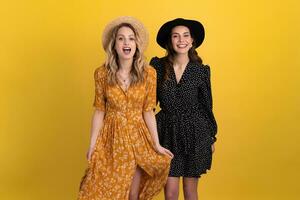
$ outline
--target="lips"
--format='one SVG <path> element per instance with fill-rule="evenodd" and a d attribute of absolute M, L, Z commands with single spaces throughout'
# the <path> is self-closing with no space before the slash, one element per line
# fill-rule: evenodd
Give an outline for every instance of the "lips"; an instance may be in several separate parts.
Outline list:
<path fill-rule="evenodd" d="M 185 48 L 189 45 L 187 44 L 178 44 L 177 47 L 180 48 Z"/>
<path fill-rule="evenodd" d="M 126 47 L 122 48 L 122 49 L 125 55 L 126 53 L 126 55 L 130 54 L 131 50 L 131 48 L 129 47 Z"/>

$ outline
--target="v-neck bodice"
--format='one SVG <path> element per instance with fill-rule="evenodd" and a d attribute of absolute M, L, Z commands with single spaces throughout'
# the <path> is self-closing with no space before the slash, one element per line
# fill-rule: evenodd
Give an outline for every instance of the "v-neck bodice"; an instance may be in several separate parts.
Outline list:
<path fill-rule="evenodd" d="M 120 85 L 121 84 L 117 82 L 116 85 L 123 93 L 126 97 L 127 95 L 127 94 L 131 86 L 131 83 L 128 87 L 127 90 L 123 90 L 125 89 Z"/>
<path fill-rule="evenodd" d="M 174 67 L 173 66 L 171 71 L 174 77 L 176 85 L 180 84 L 181 80 L 183 79 L 186 72 L 187 71 L 190 64 L 190 62 L 188 62 L 180 77 L 179 78 L 178 80 L 176 74 Z"/>
<path fill-rule="evenodd" d="M 169 113 L 185 114 L 187 112 L 193 111 L 197 111 L 199 115 L 205 117 L 209 116 L 211 125 L 216 133 L 217 126 L 212 112 L 212 100 L 210 78 L 210 69 L 208 65 L 203 65 L 196 62 L 190 61 L 187 65 L 178 83 L 177 84 L 175 72 L 172 68 L 170 74 L 169 79 L 165 80 L 165 70 L 163 64 L 163 58 L 158 58 L 156 57 L 151 60 L 150 64 L 156 69 L 157 73 L 157 98 L 163 111 Z"/>
<path fill-rule="evenodd" d="M 169 79 L 164 81 L 164 69 L 161 67 L 156 67 L 157 71 L 157 76 L 158 80 L 157 89 L 158 100 L 160 103 L 161 108 L 167 110 L 167 111 L 177 109 L 184 107 L 187 108 L 191 108 L 195 105 L 200 105 L 200 103 L 202 107 L 201 100 L 202 90 L 205 83 L 205 75 L 204 68 L 200 66 L 197 63 L 189 62 L 185 68 L 181 77 L 177 83 L 175 71 L 172 67 L 170 72 Z"/>

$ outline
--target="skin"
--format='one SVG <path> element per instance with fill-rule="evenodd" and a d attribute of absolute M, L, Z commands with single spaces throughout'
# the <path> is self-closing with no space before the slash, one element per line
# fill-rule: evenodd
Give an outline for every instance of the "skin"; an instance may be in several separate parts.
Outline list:
<path fill-rule="evenodd" d="M 191 37 L 190 30 L 185 26 L 175 26 L 171 32 L 171 40 L 172 46 L 176 54 L 174 61 L 173 67 L 175 74 L 177 83 L 179 82 L 189 61 L 188 52 L 191 47 L 192 47 L 193 43 L 193 38 Z M 197 185 L 198 187 L 198 178 L 193 178 L 183 177 L 183 182 L 184 200 L 198 200 Z M 180 177 L 168 177 L 166 185 L 164 189 L 165 195 L 165 200 L 178 200 L 179 194 L 179 185 Z M 214 145 L 212 145 L 212 150 L 214 153 Z"/>
<path fill-rule="evenodd" d="M 124 27 L 126 26 L 119 28 L 115 41 L 115 49 L 118 55 L 119 61 L 121 62 L 125 62 L 126 66 L 130 68 L 131 68 L 129 64 L 132 64 L 133 60 L 133 57 L 136 51 L 136 47 L 135 36 L 134 32 L 128 27 Z M 130 53 L 125 53 L 124 49 L 130 49 Z M 123 64 L 119 67 L 122 69 L 123 67 L 122 68 Z"/>
<path fill-rule="evenodd" d="M 129 27 L 123 26 L 118 31 L 115 40 L 115 51 L 117 52 L 118 56 L 119 69 L 117 73 L 118 73 L 123 77 L 129 77 L 131 69 L 133 62 L 133 57 L 136 51 L 136 47 L 137 47 L 135 39 L 135 35 L 133 31 Z M 150 133 L 152 137 L 154 143 L 154 147 L 157 153 L 161 154 L 166 155 L 172 158 L 173 154 L 168 150 L 162 147 L 159 143 L 157 131 L 157 127 L 154 113 L 151 109 L 151 111 L 143 112 L 143 118 Z M 93 151 L 95 146 L 96 140 L 100 131 L 103 126 L 104 116 L 105 116 L 105 112 L 96 109 L 93 114 L 92 118 L 91 135 L 90 146 L 87 155 L 87 159 L 90 160 Z M 139 187 L 141 179 L 143 172 L 141 168 L 137 166 L 133 179 L 131 186 L 129 198 L 131 200 L 138 200 L 139 191 Z M 129 49 L 131 51 L 125 51 Z"/>

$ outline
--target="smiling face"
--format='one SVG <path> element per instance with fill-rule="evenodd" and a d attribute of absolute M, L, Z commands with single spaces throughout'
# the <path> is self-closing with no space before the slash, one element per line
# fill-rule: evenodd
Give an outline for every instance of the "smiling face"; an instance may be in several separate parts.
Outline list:
<path fill-rule="evenodd" d="M 118 31 L 116 35 L 115 44 L 115 49 L 118 55 L 118 58 L 122 60 L 134 59 L 133 58 L 134 54 L 135 56 L 136 48 L 136 39 L 134 31 L 130 28 L 126 26 L 122 26 Z"/>
<path fill-rule="evenodd" d="M 171 32 L 171 40 L 172 46 L 174 50 L 177 54 L 187 54 L 190 48 L 192 47 L 193 39 L 191 36 L 190 30 L 185 26 L 177 26 L 173 28 Z"/>

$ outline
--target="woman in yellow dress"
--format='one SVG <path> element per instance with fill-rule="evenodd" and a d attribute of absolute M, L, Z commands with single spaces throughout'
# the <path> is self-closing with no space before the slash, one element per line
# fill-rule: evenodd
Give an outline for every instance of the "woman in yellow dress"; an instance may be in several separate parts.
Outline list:
<path fill-rule="evenodd" d="M 151 67 L 146 65 L 143 54 L 148 42 L 148 34 L 142 23 L 136 19 L 131 17 L 121 17 L 114 20 L 106 26 L 103 33 L 102 40 L 103 47 L 107 54 L 106 61 L 104 65 L 96 69 L 94 74 L 95 82 L 95 97 L 94 104 L 95 110 L 93 115 L 91 133 L 91 140 L 89 150 L 87 154 L 88 163 L 88 167 L 80 185 L 79 200 L 150 200 L 162 189 L 168 177 L 170 161 L 173 156 L 171 152 L 160 145 L 158 140 L 155 116 L 153 111 L 156 105 L 156 71 Z"/>

